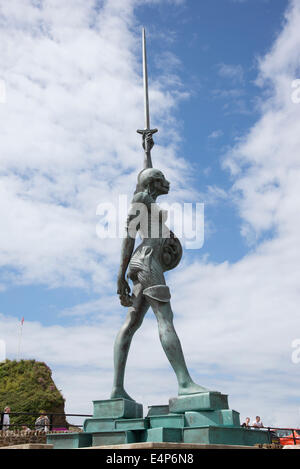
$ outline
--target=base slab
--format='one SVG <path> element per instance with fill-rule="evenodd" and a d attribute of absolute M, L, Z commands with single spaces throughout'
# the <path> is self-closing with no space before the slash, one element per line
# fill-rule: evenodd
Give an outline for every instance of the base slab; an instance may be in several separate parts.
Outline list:
<path fill-rule="evenodd" d="M 92 446 L 92 433 L 79 432 L 81 433 L 55 433 L 47 435 L 47 444 L 53 445 L 53 449 L 77 449 L 83 447 Z"/>
<path fill-rule="evenodd" d="M 80 448 L 78 449 L 91 450 L 95 449 L 98 450 L 119 450 L 130 450 L 151 449 L 182 450 L 195 449 L 193 450 L 212 449 L 243 449 L 248 450 L 255 449 L 253 450 L 263 449 L 252 446 L 232 445 L 210 444 L 199 444 L 177 443 L 173 443 L 147 442 L 142 443 L 138 443 L 117 445 L 103 446 L 96 446 L 84 448 Z"/>
<path fill-rule="evenodd" d="M 192 427 L 183 429 L 183 442 L 188 443 L 215 444 L 234 445 L 253 446 L 257 444 L 270 444 L 268 432 L 261 430 L 248 429 L 239 427 L 236 428 L 226 427 L 206 426 L 208 427 Z"/>

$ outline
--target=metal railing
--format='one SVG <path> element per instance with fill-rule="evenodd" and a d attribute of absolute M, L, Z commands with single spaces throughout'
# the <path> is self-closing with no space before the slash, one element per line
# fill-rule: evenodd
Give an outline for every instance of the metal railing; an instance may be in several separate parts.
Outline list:
<path fill-rule="evenodd" d="M 291 428 L 275 427 L 269 426 L 265 427 L 247 426 L 246 428 L 250 430 L 253 429 L 268 432 L 269 442 L 271 445 L 274 441 L 274 437 L 280 439 L 280 438 L 285 439 L 284 438 L 293 440 L 294 445 L 300 444 L 300 429 Z M 9 415 L 12 416 L 33 416 L 38 417 L 43 415 L 48 417 L 49 421 L 49 431 L 54 431 L 54 417 L 73 417 L 90 418 L 93 416 L 89 414 L 76 414 L 54 413 L 40 414 L 42 413 L 20 412 L 10 412 Z M 4 425 L 10 429 L 19 428 L 25 426 L 28 428 L 35 427 L 35 422 L 34 424 L 26 422 L 26 420 L 24 417 L 24 422 L 15 424 Z M 4 423 L 3 424 L 5 412 L 0 412 L 0 430 L 2 430 Z M 79 428 L 84 426 L 81 424 L 73 424 L 69 423 L 69 426 L 77 427 Z M 289 435 L 281 435 L 277 432 L 289 432 Z"/>
<path fill-rule="evenodd" d="M 259 427 L 251 425 L 248 426 L 243 428 L 253 429 L 263 431 L 268 431 L 269 443 L 273 443 L 274 436 L 279 439 L 281 439 L 288 438 L 293 440 L 295 446 L 296 445 L 300 445 L 300 429 L 290 428 L 263 426 L 264 427 Z M 287 435 L 281 436 L 276 433 L 281 431 L 290 432 L 290 435 Z"/>
<path fill-rule="evenodd" d="M 32 416 L 34 417 L 47 416 L 49 420 L 49 431 L 53 431 L 54 425 L 54 417 L 77 417 L 88 418 L 93 416 L 89 414 L 76 414 L 54 413 L 44 413 L 46 414 L 27 412 L 10 412 L 8 416 Z M 0 432 L 4 426 L 10 429 L 19 428 L 23 426 L 29 427 L 35 427 L 35 423 L 28 423 L 24 417 L 24 422 L 20 422 L 12 424 L 4 424 L 4 417 L 5 413 L 1 411 L 0 416 Z M 80 428 L 84 425 L 78 424 L 73 424 L 69 423 L 69 425 Z"/>

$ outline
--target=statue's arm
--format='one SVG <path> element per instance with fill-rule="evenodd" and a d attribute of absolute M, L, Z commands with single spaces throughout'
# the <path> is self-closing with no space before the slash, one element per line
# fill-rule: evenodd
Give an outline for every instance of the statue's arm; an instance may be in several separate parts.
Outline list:
<path fill-rule="evenodd" d="M 134 239 L 127 234 L 127 235 L 123 240 L 121 250 L 121 258 L 118 277 L 121 278 L 125 278 L 126 272 L 133 252 L 135 243 L 135 239 Z"/>
<path fill-rule="evenodd" d="M 118 277 L 118 288 L 117 292 L 119 295 L 121 304 L 124 306 L 130 306 L 132 303 L 130 296 L 130 288 L 128 283 L 126 280 L 126 272 L 133 253 L 135 242 L 136 235 L 138 230 L 138 225 L 133 221 L 137 216 L 136 210 L 135 203 L 145 203 L 145 194 L 141 192 L 135 194 L 133 199 L 131 208 L 128 215 L 127 219 L 125 232 L 125 236 L 122 243 L 121 252 L 121 257 L 119 270 Z"/>
<path fill-rule="evenodd" d="M 126 235 L 122 242 L 121 253 L 121 257 L 119 270 L 118 277 L 118 287 L 117 292 L 120 298 L 120 301 L 123 306 L 129 306 L 133 303 L 130 298 L 130 288 L 128 283 L 126 280 L 126 273 L 134 248 L 135 242 L 135 238 L 132 237 L 132 233 L 129 233 L 128 226 L 130 222 L 130 214 L 127 219 L 126 230 Z"/>
<path fill-rule="evenodd" d="M 152 163 L 151 154 L 151 149 L 153 148 L 154 144 L 152 133 L 150 132 L 146 133 L 146 131 L 143 135 L 143 147 L 145 152 L 144 163 L 144 169 L 152 168 L 153 167 Z"/>

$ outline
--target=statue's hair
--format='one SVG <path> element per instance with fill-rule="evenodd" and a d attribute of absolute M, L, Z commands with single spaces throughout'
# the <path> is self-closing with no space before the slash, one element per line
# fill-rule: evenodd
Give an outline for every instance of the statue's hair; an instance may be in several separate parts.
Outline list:
<path fill-rule="evenodd" d="M 164 178 L 164 177 L 163 173 L 159 170 L 154 168 L 148 168 L 141 171 L 138 176 L 138 182 L 139 186 L 143 189 L 147 188 L 152 181 L 154 179 L 158 177 L 160 178 Z"/>

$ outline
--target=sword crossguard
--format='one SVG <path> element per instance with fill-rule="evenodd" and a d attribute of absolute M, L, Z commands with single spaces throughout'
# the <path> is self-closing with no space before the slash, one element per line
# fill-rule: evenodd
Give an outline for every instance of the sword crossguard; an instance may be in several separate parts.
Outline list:
<path fill-rule="evenodd" d="M 147 135 L 147 134 L 151 134 L 152 135 L 157 132 L 158 132 L 158 129 L 154 128 L 156 129 L 149 129 L 137 130 L 137 134 L 138 133 L 143 135 L 143 137 Z"/>

